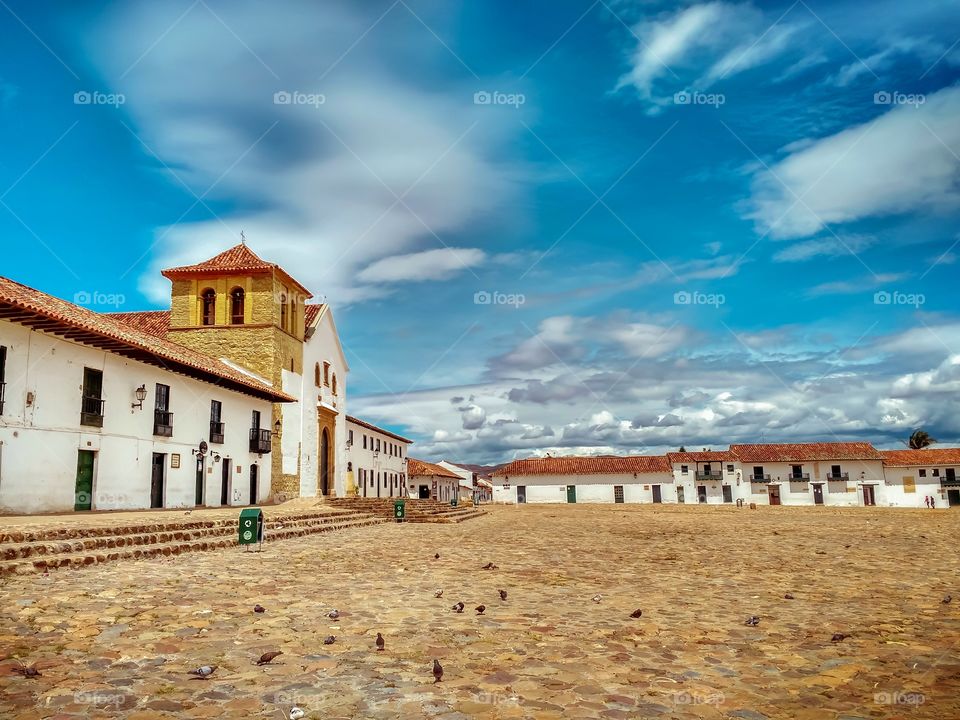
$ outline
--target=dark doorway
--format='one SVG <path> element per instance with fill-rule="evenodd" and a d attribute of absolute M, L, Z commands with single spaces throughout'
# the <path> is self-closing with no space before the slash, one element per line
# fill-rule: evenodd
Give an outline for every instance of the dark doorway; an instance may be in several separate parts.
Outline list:
<path fill-rule="evenodd" d="M 526 503 L 526 486 L 517 486 L 517 500 L 518 504 Z"/>
<path fill-rule="evenodd" d="M 257 504 L 259 492 L 258 493 L 259 475 L 259 467 L 253 463 L 249 468 L 250 472 L 250 491 L 249 504 L 253 505 Z"/>
<path fill-rule="evenodd" d="M 677 501 L 681 504 L 685 503 L 684 492 L 684 486 L 677 486 Z"/>
<path fill-rule="evenodd" d="M 75 488 L 75 500 L 74 511 L 86 511 L 92 509 L 92 491 L 94 471 L 94 462 L 95 454 L 91 451 L 79 450 L 78 457 Z"/>
<path fill-rule="evenodd" d="M 576 485 L 568 485 L 566 488 L 567 502 L 570 503 L 576 503 Z"/>
<path fill-rule="evenodd" d="M 722 489 L 723 503 L 732 503 L 732 488 L 728 485 L 724 485 Z"/>
<path fill-rule="evenodd" d="M 947 497 L 948 505 L 952 507 L 960 505 L 960 489 L 947 489 Z"/>
<path fill-rule="evenodd" d="M 698 499 L 698 503 L 703 504 L 707 502 L 707 487 L 702 485 L 697 487 Z"/>
<path fill-rule="evenodd" d="M 429 499 L 430 495 L 430 490 L 429 486 L 425 485 L 420 485 L 419 488 L 418 499 Z"/>
<path fill-rule="evenodd" d="M 823 484 L 813 484 L 813 492 L 815 505 L 820 505 L 824 504 L 823 489 Z"/>
<path fill-rule="evenodd" d="M 153 453 L 152 458 L 151 491 L 151 508 L 162 508 L 164 505 L 163 501 L 164 497 L 164 484 L 165 454 Z"/>
<path fill-rule="evenodd" d="M 614 487 L 615 503 L 624 503 L 624 495 L 623 486 L 618 485 Z"/>
<path fill-rule="evenodd" d="M 204 486 L 205 482 L 204 478 L 205 464 L 205 458 L 197 458 L 196 467 L 196 477 L 195 481 L 196 485 L 195 490 L 195 506 L 202 506 L 204 502 Z"/>
<path fill-rule="evenodd" d="M 221 494 L 220 505 L 225 506 L 229 504 L 230 480 L 231 460 L 223 458 L 221 462 L 222 464 L 221 489 Z"/>
<path fill-rule="evenodd" d="M 863 490 L 864 506 L 873 506 L 876 504 L 875 497 L 875 490 L 874 486 L 868 485 L 864 485 Z"/>
<path fill-rule="evenodd" d="M 328 430 L 324 428 L 321 435 L 320 460 L 320 493 L 325 496 L 329 494 L 329 447 L 330 443 Z M 378 498 L 379 496 L 379 481 L 378 483 Z"/>
<path fill-rule="evenodd" d="M 781 505 L 780 490 L 779 486 L 771 485 L 769 488 L 769 505 Z"/>
<path fill-rule="evenodd" d="M 652 485 L 652 499 L 653 503 L 662 503 L 661 485 Z"/>

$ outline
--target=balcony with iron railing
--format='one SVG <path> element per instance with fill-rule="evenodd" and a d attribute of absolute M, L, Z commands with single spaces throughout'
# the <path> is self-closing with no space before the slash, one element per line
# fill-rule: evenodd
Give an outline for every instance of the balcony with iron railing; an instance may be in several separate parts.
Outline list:
<path fill-rule="evenodd" d="M 836 474 L 832 473 L 827 474 L 826 479 L 829 481 L 849 481 L 849 472 L 843 472 Z"/>
<path fill-rule="evenodd" d="M 272 448 L 272 436 L 270 430 L 255 428 L 251 428 L 249 436 L 249 449 L 251 453 L 266 454 L 271 452 Z"/>
<path fill-rule="evenodd" d="M 749 477 L 750 481 L 756 483 L 769 483 L 771 480 L 771 474 L 751 474 Z"/>
<path fill-rule="evenodd" d="M 714 481 L 720 481 L 723 477 L 722 472 L 718 470 L 702 471 L 697 470 L 695 473 L 696 480 Z"/>
<path fill-rule="evenodd" d="M 162 410 L 155 410 L 154 417 L 154 430 L 153 434 L 156 436 L 168 437 L 172 437 L 173 429 L 173 412 Z"/>
<path fill-rule="evenodd" d="M 212 444 L 223 444 L 224 440 L 224 428 L 225 426 L 223 422 L 216 422 L 210 421 L 210 427 L 209 442 Z"/>
<path fill-rule="evenodd" d="M 940 483 L 942 487 L 955 487 L 960 486 L 960 477 L 958 477 L 954 474 L 953 476 L 945 475 L 940 479 Z"/>
<path fill-rule="evenodd" d="M 82 399 L 80 424 L 88 426 L 103 427 L 104 405 L 104 400 L 98 397 L 90 396 L 84 396 Z"/>
<path fill-rule="evenodd" d="M 809 482 L 810 478 L 810 473 L 791 473 L 788 477 L 789 480 L 793 482 Z"/>

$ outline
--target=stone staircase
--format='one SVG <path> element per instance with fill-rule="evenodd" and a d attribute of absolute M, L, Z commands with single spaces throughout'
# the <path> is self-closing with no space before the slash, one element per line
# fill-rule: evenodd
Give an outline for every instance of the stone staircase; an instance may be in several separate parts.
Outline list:
<path fill-rule="evenodd" d="M 453 507 L 449 504 L 427 499 L 405 499 L 405 521 L 412 523 L 457 523 L 485 515 L 486 511 L 469 503 Z M 399 498 L 379 498 L 346 497 L 328 499 L 331 506 L 340 509 L 367 513 L 391 520 L 394 519 L 394 502 Z"/>
<path fill-rule="evenodd" d="M 205 519 L 182 516 L 176 520 L 158 517 L 140 522 L 130 522 L 88 527 L 75 524 L 17 531 L 13 529 L 0 531 L 0 576 L 18 573 L 44 572 L 55 568 L 80 567 L 118 560 L 178 555 L 184 553 L 238 546 L 238 514 L 230 518 Z M 382 515 L 344 508 L 340 510 L 308 511 L 265 515 L 265 534 L 268 542 L 356 527 L 362 527 L 388 522 Z"/>

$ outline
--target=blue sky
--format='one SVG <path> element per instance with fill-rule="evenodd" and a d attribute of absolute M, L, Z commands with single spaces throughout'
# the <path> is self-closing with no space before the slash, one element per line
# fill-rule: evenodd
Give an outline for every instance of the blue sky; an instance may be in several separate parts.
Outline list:
<path fill-rule="evenodd" d="M 2 274 L 63 297 L 99 292 L 101 310 L 165 307 L 169 288 L 158 269 L 205 258 L 235 243 L 242 229 L 256 252 L 279 263 L 333 304 L 351 368 L 350 411 L 412 436 L 422 456 L 486 463 L 541 452 L 644 452 L 754 440 L 867 439 L 892 447 L 920 424 L 944 441 L 956 441 L 960 422 L 950 409 L 960 388 L 960 322 L 956 292 L 960 150 L 960 8 L 954 3 L 844 2 L 682 3 L 611 0 L 538 4 L 527 2 L 217 2 L 212 0 L 32 3 L 5 0 L 0 6 L 5 51 L 0 59 L 0 233 L 4 246 Z"/>

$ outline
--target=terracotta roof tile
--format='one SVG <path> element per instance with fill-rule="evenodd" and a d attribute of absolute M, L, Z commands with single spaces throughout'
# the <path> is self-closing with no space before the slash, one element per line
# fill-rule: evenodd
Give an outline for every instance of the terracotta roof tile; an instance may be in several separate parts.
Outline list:
<path fill-rule="evenodd" d="M 407 473 L 409 477 L 422 476 L 437 476 L 460 480 L 463 478 L 439 465 L 411 458 L 408 459 Z"/>
<path fill-rule="evenodd" d="M 305 323 L 306 327 L 310 327 L 314 322 L 326 305 L 321 303 L 322 304 L 305 304 Z"/>
<path fill-rule="evenodd" d="M 259 257 L 245 244 L 239 244 L 205 261 L 191 265 L 181 266 L 160 271 L 162 275 L 167 278 L 188 277 L 200 275 L 241 274 L 262 274 L 278 271 L 299 287 L 308 297 L 312 297 L 308 290 L 291 276 L 277 264 L 265 261 Z"/>
<path fill-rule="evenodd" d="M 883 458 L 884 465 L 896 467 L 947 465 L 960 465 L 960 448 L 927 448 L 920 450 L 885 450 L 879 451 Z"/>
<path fill-rule="evenodd" d="M 289 402 L 295 399 L 233 368 L 217 359 L 187 348 L 145 331 L 109 315 L 100 314 L 0 276 L 0 317 L 42 331 L 62 336 L 71 341 L 96 347 L 130 358 L 220 385 L 226 388 L 276 402 Z"/>
<path fill-rule="evenodd" d="M 737 457 L 729 451 L 700 451 L 696 452 L 684 452 L 668 453 L 667 458 L 670 463 L 690 463 L 692 464 L 704 462 L 719 462 L 736 461 Z"/>
<path fill-rule="evenodd" d="M 671 468 L 665 456 L 637 456 L 593 457 L 561 456 L 557 457 L 533 458 L 516 460 L 496 470 L 493 476 L 615 474 L 670 472 Z"/>
<path fill-rule="evenodd" d="M 347 421 L 372 431 L 386 435 L 402 442 L 412 444 L 414 441 L 382 428 L 353 416 L 347 415 L 346 419 Z"/>
<path fill-rule="evenodd" d="M 839 460 L 880 460 L 883 456 L 868 442 L 838 442 L 836 443 L 802 443 L 790 444 L 786 443 L 768 444 L 732 444 L 729 450 L 743 462 L 805 462 Z"/>
<path fill-rule="evenodd" d="M 146 311 L 103 313 L 103 315 L 120 321 L 143 332 L 162 338 L 166 338 L 170 325 L 171 312 L 167 310 L 159 311 Z"/>

